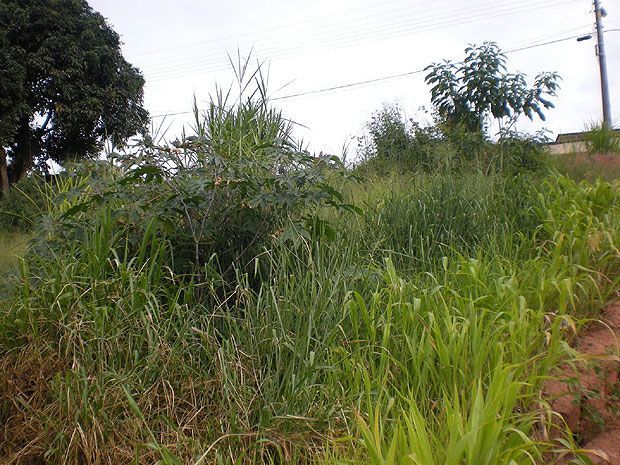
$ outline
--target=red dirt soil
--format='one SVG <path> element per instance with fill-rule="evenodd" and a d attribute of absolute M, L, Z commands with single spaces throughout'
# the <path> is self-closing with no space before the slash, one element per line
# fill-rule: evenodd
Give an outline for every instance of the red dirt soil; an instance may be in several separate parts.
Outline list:
<path fill-rule="evenodd" d="M 588 361 L 579 363 L 572 367 L 563 367 L 556 375 L 555 379 L 545 382 L 543 389 L 544 397 L 549 400 L 552 410 L 561 416 L 566 426 L 570 428 L 581 447 L 590 451 L 587 455 L 595 465 L 620 465 L 620 331 L 620 300 L 606 308 L 600 317 L 601 323 L 594 323 L 579 335 L 575 349 Z M 550 433 L 552 437 L 561 437 L 560 426 Z M 568 463 L 569 457 L 564 457 L 557 463 Z"/>

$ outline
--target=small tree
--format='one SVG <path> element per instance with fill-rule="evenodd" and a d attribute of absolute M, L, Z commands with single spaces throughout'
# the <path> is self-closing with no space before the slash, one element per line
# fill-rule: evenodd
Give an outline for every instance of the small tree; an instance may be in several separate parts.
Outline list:
<path fill-rule="evenodd" d="M 0 5 L 0 143 L 0 188 L 6 193 L 10 184 L 19 180 L 33 167 L 47 168 L 46 161 L 52 160 L 60 164 L 70 159 L 77 159 L 96 154 L 102 149 L 104 141 L 109 140 L 115 145 L 119 145 L 129 137 L 145 129 L 149 114 L 142 106 L 144 80 L 139 71 L 125 60 L 121 54 L 118 34 L 112 30 L 103 17 L 92 9 L 85 0 L 1 0 Z"/>
<path fill-rule="evenodd" d="M 374 113 L 367 125 L 367 128 L 371 138 L 374 155 L 393 160 L 404 158 L 408 154 L 411 144 L 411 138 L 407 126 L 406 120 L 401 110 L 398 105 L 390 106 L 385 105 L 382 109 Z"/>
<path fill-rule="evenodd" d="M 494 42 L 486 42 L 479 46 L 470 46 L 465 49 L 466 58 L 461 62 L 452 62 L 448 60 L 438 63 L 434 63 L 427 67 L 428 74 L 425 78 L 426 83 L 431 85 L 431 100 L 434 107 L 447 124 L 454 127 L 458 126 L 467 131 L 485 133 L 489 117 L 493 117 L 501 121 L 506 119 L 513 121 L 523 114 L 533 119 L 535 114 L 545 121 L 543 109 L 554 108 L 553 103 L 548 99 L 555 96 L 559 86 L 559 75 L 554 72 L 546 72 L 538 74 L 532 86 L 528 86 L 525 73 L 508 73 L 505 55 Z"/>

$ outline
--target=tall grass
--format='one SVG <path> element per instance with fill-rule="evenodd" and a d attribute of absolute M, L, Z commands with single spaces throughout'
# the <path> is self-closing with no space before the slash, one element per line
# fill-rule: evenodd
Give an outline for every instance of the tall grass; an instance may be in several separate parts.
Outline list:
<path fill-rule="evenodd" d="M 7 299 L 0 296 L 0 462 L 4 464 L 48 463 L 67 464 L 335 464 L 540 464 L 544 455 L 570 442 L 555 443 L 546 434 L 548 415 L 540 386 L 556 364 L 576 357 L 568 343 L 583 319 L 594 316 L 617 287 L 620 229 L 618 183 L 577 183 L 557 174 L 544 178 L 456 173 L 376 177 L 357 184 L 341 183 L 346 199 L 333 187 L 336 170 L 292 145 L 288 122 L 262 102 L 241 99 L 227 106 L 226 94 L 220 93 L 202 121 L 197 117 L 197 135 L 163 151 L 151 146 L 110 173 L 102 163 L 88 171 L 61 177 L 42 191 L 45 214 Z M 216 265 L 226 253 L 229 257 L 225 271 Z M 187 266 L 178 264 L 186 255 L 192 258 Z"/>
<path fill-rule="evenodd" d="M 437 261 L 457 251 L 468 255 L 497 246 L 505 250 L 516 249 L 508 244 L 536 228 L 537 224 L 530 193 L 536 180 L 528 178 L 509 178 L 471 173 L 466 176 L 426 175 L 398 175 L 377 179 L 368 185 L 354 186 L 350 193 L 358 204 L 363 205 L 364 214 L 350 219 L 356 227 L 348 227 L 346 234 L 367 254 L 380 261 L 389 256 L 398 268 L 414 270 L 419 263 L 419 269 L 426 270 L 429 262 Z"/>
<path fill-rule="evenodd" d="M 40 250 L 25 262 L 16 294 L 0 304 L 1 387 L 0 416 L 3 422 L 0 456 L 5 464 L 46 457 L 57 463 L 298 463 L 351 460 L 363 463 L 534 463 L 552 447 L 540 422 L 540 385 L 552 366 L 572 355 L 566 343 L 581 317 L 602 306 L 614 284 L 618 261 L 618 187 L 604 182 L 580 185 L 559 176 L 538 184 L 490 178 L 428 178 L 376 180 L 367 190 L 357 186 L 352 193 L 365 213 L 334 218 L 335 236 L 280 238 L 254 260 L 263 282 L 257 289 L 240 270 L 231 291 L 223 295 L 214 280 L 188 281 L 165 267 L 172 247 L 153 222 L 146 229 L 137 253 L 127 253 L 125 234 L 106 206 L 93 224 L 59 253 Z"/>
<path fill-rule="evenodd" d="M 596 154 L 603 154 L 620 152 L 620 134 L 615 130 L 609 127 L 604 124 L 591 122 L 588 126 L 585 136 L 586 151 L 591 155 Z"/>

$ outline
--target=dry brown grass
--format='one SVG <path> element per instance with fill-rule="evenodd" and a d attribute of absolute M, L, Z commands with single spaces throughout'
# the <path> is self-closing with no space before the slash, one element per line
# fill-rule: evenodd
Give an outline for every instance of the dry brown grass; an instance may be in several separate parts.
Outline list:
<path fill-rule="evenodd" d="M 51 354 L 43 354 L 35 347 L 28 347 L 23 352 L 7 354 L 0 359 L 0 426 L 0 463 L 8 465 L 15 464 L 40 464 L 45 463 L 46 440 L 41 413 L 45 412 L 45 416 L 58 416 L 58 405 L 52 401 L 52 385 L 54 378 L 67 365 L 58 356 Z"/>
<path fill-rule="evenodd" d="M 608 181 L 612 181 L 620 179 L 620 153 L 594 154 L 589 154 L 585 152 L 579 153 L 553 155 L 554 164 L 560 172 L 578 180 L 582 180 L 593 181 L 597 179 L 602 179 Z"/>
<path fill-rule="evenodd" d="M 166 448 L 184 463 L 192 464 L 202 457 L 200 464 L 216 464 L 216 453 L 232 462 L 240 458 L 240 463 L 254 463 L 258 457 L 266 463 L 278 456 L 287 464 L 298 451 L 298 444 L 305 444 L 308 456 L 314 456 L 326 439 L 310 430 L 302 434 L 282 434 L 276 430 L 224 432 L 227 427 L 219 420 L 225 417 L 212 402 L 206 402 L 204 381 L 194 379 L 180 389 L 165 379 L 161 379 L 147 389 L 142 397 L 135 399 L 145 421 L 135 415 L 128 403 L 126 394 L 121 383 L 112 380 L 102 389 L 101 379 L 94 377 L 81 377 L 75 361 L 70 361 L 34 342 L 21 352 L 7 353 L 0 360 L 0 464 L 5 465 L 40 465 L 48 463 L 47 454 L 62 458 L 58 465 L 112 465 L 121 464 L 152 465 L 162 459 L 160 447 Z M 249 450 L 248 457 L 238 457 L 239 450 Z M 217 387 L 208 385 L 207 389 L 214 395 Z M 223 429 L 218 431 L 218 423 Z"/>

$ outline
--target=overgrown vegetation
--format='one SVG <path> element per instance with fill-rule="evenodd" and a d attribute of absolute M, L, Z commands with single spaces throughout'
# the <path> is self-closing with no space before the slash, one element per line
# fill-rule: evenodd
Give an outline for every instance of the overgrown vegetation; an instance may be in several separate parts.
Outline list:
<path fill-rule="evenodd" d="M 586 131 L 585 138 L 586 150 L 590 155 L 597 154 L 617 153 L 620 152 L 620 132 L 610 128 L 603 124 L 591 123 Z"/>
<path fill-rule="evenodd" d="M 482 148 L 473 154 L 463 148 L 468 132 L 458 136 L 443 129 L 411 126 L 390 110 L 376 121 L 376 154 L 351 177 L 333 157 L 312 157 L 294 142 L 289 121 L 268 105 L 260 71 L 250 74 L 245 64 L 239 71 L 242 83 L 237 100 L 220 91 L 202 116 L 197 109 L 195 133 L 169 146 L 142 144 L 129 156 L 115 155 L 115 162 L 81 164 L 40 189 L 44 214 L 37 222 L 28 256 L 0 302 L 0 459 L 1 463 L 118 464 L 284 464 L 532 464 L 573 447 L 569 434 L 559 442 L 545 434 L 551 420 L 540 387 L 555 365 L 575 358 L 568 344 L 576 329 L 606 303 L 617 284 L 620 208 L 617 182 L 581 183 L 530 165 L 539 149 L 532 139 L 505 138 L 500 143 L 477 139 Z M 375 164 L 383 158 L 393 165 L 388 171 Z"/>
<path fill-rule="evenodd" d="M 40 217 L 45 213 L 45 203 L 44 199 L 46 190 L 53 181 L 46 182 L 41 176 L 34 174 L 13 185 L 12 189 L 0 198 L 0 230 L 5 232 L 16 233 L 32 231 L 36 226 Z"/>
<path fill-rule="evenodd" d="M 523 133 L 507 128 L 502 129 L 494 140 L 478 130 L 471 131 L 464 125 L 448 121 L 435 112 L 432 116 L 432 124 L 424 125 L 412 119 L 407 119 L 399 105 L 387 105 L 373 114 L 366 128 L 367 135 L 358 138 L 358 153 L 357 167 L 359 171 L 370 173 L 388 173 L 395 170 L 406 170 L 412 172 L 443 173 L 456 173 L 509 174 L 532 173 L 543 174 L 549 171 L 549 161 L 542 144 L 548 140 L 544 132 L 532 135 Z"/>

